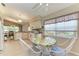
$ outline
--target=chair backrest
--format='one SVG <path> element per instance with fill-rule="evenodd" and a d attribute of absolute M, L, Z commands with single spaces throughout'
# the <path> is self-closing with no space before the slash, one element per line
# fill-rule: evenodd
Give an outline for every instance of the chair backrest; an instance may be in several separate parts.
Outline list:
<path fill-rule="evenodd" d="M 40 51 L 37 47 L 33 48 L 23 40 L 21 38 L 20 40 L 21 42 L 30 49 L 32 50 L 30 51 L 33 51 L 35 53 L 41 53 L 41 49 Z"/>
<path fill-rule="evenodd" d="M 65 48 L 66 52 L 69 52 L 72 48 L 77 39 L 77 36 L 73 38 L 68 46 Z"/>

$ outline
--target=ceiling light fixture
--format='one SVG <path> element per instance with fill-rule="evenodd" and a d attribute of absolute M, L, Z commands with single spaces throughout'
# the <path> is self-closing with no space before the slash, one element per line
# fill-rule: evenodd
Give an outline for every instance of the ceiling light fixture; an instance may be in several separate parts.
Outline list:
<path fill-rule="evenodd" d="M 39 4 L 42 5 L 42 3 Z"/>
<path fill-rule="evenodd" d="M 48 6 L 48 3 L 45 5 Z"/>
<path fill-rule="evenodd" d="M 23 20 L 19 20 L 17 21 L 21 23 L 22 21 Z"/>

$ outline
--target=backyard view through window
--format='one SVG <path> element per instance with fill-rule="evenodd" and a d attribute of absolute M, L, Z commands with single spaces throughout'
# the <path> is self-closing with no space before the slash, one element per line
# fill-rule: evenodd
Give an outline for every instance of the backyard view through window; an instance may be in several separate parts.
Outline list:
<path fill-rule="evenodd" d="M 44 25 L 45 33 L 46 36 L 53 37 L 63 38 L 67 39 L 65 38 L 70 39 L 74 37 L 75 37 L 77 29 L 77 20 L 67 20 L 69 21 L 65 21 L 54 23 L 53 22 L 49 24 L 46 24 Z M 55 21 L 56 21 L 56 20 L 55 19 Z"/>

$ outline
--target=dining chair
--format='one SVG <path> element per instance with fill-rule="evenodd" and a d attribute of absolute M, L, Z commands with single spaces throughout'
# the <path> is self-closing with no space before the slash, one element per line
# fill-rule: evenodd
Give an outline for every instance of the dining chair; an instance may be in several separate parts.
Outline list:
<path fill-rule="evenodd" d="M 72 48 L 74 44 L 77 39 L 77 37 L 73 37 L 75 38 L 71 39 L 71 41 L 69 45 L 65 48 L 63 48 L 57 45 L 57 44 L 54 46 L 52 48 L 50 53 L 51 53 L 56 56 L 64 56 L 68 55 L 68 54 Z"/>

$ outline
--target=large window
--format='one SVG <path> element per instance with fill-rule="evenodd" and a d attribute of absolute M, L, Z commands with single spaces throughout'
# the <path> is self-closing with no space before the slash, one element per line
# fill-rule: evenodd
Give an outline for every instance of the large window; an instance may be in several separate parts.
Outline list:
<path fill-rule="evenodd" d="M 75 37 L 77 33 L 77 18 L 75 17 L 74 18 L 72 17 L 72 19 L 71 19 L 69 17 L 64 19 L 64 20 L 63 19 L 61 19 L 62 21 L 57 21 L 60 20 L 59 18 L 57 20 L 55 20 L 55 22 L 53 22 L 50 20 L 50 22 L 44 25 L 45 33 L 46 36 L 58 37 L 58 38 L 67 38 L 68 39 L 69 38 L 69 39 Z M 51 22 L 51 23 L 50 23 Z"/>

